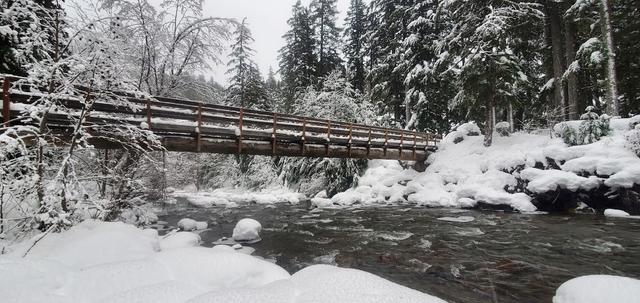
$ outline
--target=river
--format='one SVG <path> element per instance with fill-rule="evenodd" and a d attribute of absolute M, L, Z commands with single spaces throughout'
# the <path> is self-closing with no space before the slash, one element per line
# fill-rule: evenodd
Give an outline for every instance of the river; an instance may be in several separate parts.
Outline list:
<path fill-rule="evenodd" d="M 322 263 L 362 269 L 400 284 L 434 295 L 451 302 L 550 302 L 557 287 L 565 281 L 574 277 L 591 274 L 609 274 L 640 278 L 640 220 L 608 218 L 592 214 L 524 214 L 474 210 L 436 209 L 395 206 L 310 210 L 307 204 L 245 205 L 234 208 L 215 207 L 209 208 L 190 207 L 184 199 L 179 199 L 177 205 L 165 207 L 159 218 L 165 223 L 158 227 L 162 233 L 175 227 L 179 219 L 187 217 L 209 223 L 209 228 L 200 233 L 204 246 L 213 246 L 213 242 L 225 236 L 230 237 L 235 224 L 241 218 L 253 218 L 261 222 L 263 240 L 251 246 L 257 250 L 253 254 L 273 261 L 292 273 L 308 265 Z"/>

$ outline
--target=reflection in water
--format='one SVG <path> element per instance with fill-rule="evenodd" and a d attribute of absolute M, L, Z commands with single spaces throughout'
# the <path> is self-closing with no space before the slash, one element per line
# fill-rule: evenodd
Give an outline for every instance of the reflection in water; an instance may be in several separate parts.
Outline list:
<path fill-rule="evenodd" d="M 246 217 L 257 219 L 263 226 L 262 241 L 251 246 L 256 249 L 254 255 L 274 260 L 291 273 L 311 264 L 325 263 L 365 270 L 393 281 L 431 294 L 452 302 L 492 302 L 495 295 L 498 302 L 549 302 L 556 289 L 562 282 L 577 276 L 591 274 L 609 274 L 640 278 L 640 263 L 637 258 L 640 254 L 640 220 L 606 218 L 593 215 L 530 215 L 490 212 L 398 207 L 384 207 L 352 209 L 308 210 L 306 206 L 278 205 L 274 206 L 249 205 L 236 208 L 194 208 L 181 201 L 178 205 L 167 208 L 160 218 L 168 223 L 163 232 L 175 227 L 178 220 L 185 217 L 209 222 L 209 229 L 200 233 L 206 247 L 224 236 L 230 237 L 236 221 Z"/>

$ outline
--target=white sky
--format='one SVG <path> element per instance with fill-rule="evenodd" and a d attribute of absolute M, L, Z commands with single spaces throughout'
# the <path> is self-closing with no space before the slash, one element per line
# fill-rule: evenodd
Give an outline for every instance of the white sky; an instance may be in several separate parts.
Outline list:
<path fill-rule="evenodd" d="M 256 53 L 254 59 L 259 66 L 264 77 L 266 77 L 269 67 L 272 66 L 275 72 L 278 68 L 278 51 L 284 44 L 282 37 L 288 29 L 287 21 L 291 15 L 291 9 L 297 0 L 204 0 L 203 10 L 205 16 L 234 18 L 240 21 L 246 16 L 250 29 L 255 40 L 253 47 Z M 224 64 L 213 67 L 213 71 L 210 74 L 216 81 L 224 85 L 228 83 L 225 75 L 228 49 L 222 57 Z M 337 21 L 338 25 L 342 27 L 349 4 L 349 0 L 338 0 L 337 4 L 340 14 Z M 309 0 L 303 0 L 303 4 L 308 5 Z"/>

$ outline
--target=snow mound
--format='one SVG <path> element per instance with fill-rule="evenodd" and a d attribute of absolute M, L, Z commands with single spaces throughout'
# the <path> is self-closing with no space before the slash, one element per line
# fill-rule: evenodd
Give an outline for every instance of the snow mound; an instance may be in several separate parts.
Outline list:
<path fill-rule="evenodd" d="M 437 298 L 394 283 L 366 272 L 353 269 L 342 268 L 326 265 L 313 265 L 299 271 L 293 275 L 291 279 L 296 287 L 298 294 L 296 302 L 323 303 L 340 303 L 347 302 L 354 303 L 377 302 L 381 303 L 390 302 L 400 302 L 409 303 L 413 302 L 428 303 L 446 302 Z"/>
<path fill-rule="evenodd" d="M 236 241 L 252 242 L 261 240 L 259 234 L 262 228 L 261 224 L 257 221 L 253 219 L 248 218 L 244 218 L 237 222 L 236 226 L 234 228 L 232 238 Z"/>
<path fill-rule="evenodd" d="M 162 250 L 166 250 L 178 248 L 199 246 L 201 239 L 199 235 L 191 232 L 176 232 L 168 235 L 164 238 L 160 240 L 160 247 Z"/>
<path fill-rule="evenodd" d="M 624 211 L 615 209 L 605 209 L 604 214 L 605 216 L 610 217 L 629 217 L 630 215 L 630 214 Z"/>
<path fill-rule="evenodd" d="M 229 303 L 243 302 L 291 302 L 310 303 L 319 302 L 444 302 L 426 294 L 404 287 L 363 271 L 326 266 L 312 266 L 297 273 L 293 277 L 282 268 L 268 261 L 242 253 L 243 247 L 237 250 L 225 245 L 212 248 L 196 247 L 180 247 L 195 244 L 184 240 L 194 240 L 197 235 L 187 232 L 179 232 L 159 241 L 157 232 L 139 229 L 131 225 L 93 221 L 85 221 L 65 232 L 50 234 L 39 242 L 26 257 L 22 257 L 25 247 L 31 247 L 31 240 L 9 248 L 10 253 L 0 256 L 0 290 L 2 302 L 38 303 L 45 302 L 221 302 Z M 172 249 L 159 251 L 159 247 L 168 247 Z"/>
<path fill-rule="evenodd" d="M 564 283 L 557 289 L 556 294 L 553 298 L 553 303 L 609 303 L 613 302 L 618 303 L 636 303 L 640 297 L 640 280 L 624 277 L 605 275 L 592 275 L 588 276 L 584 276 L 572 279 Z"/>

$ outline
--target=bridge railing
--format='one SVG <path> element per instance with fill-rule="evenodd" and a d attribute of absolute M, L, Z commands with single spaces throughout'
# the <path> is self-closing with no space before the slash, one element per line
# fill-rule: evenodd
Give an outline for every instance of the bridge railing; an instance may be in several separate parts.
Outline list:
<path fill-rule="evenodd" d="M 63 131 L 70 128 L 70 120 L 78 116 L 80 110 L 86 106 L 85 99 L 102 93 L 104 97 L 93 100 L 87 127 L 98 125 L 128 124 L 150 129 L 156 134 L 164 138 L 173 138 L 180 137 L 192 139 L 183 142 L 194 146 L 188 150 L 201 152 L 203 144 L 224 143 L 226 147 L 220 152 L 229 153 L 243 153 L 243 149 L 260 149 L 257 154 L 307 156 L 330 156 L 333 149 L 342 148 L 341 156 L 353 157 L 352 150 L 359 149 L 355 157 L 370 158 L 397 158 L 387 153 L 392 149 L 399 158 L 412 159 L 421 158 L 426 150 L 433 149 L 442 137 L 433 134 L 397 129 L 391 129 L 354 123 L 336 121 L 213 104 L 197 101 L 163 97 L 144 98 L 126 92 L 90 92 L 88 88 L 81 88 L 90 96 L 56 96 L 55 102 L 63 107 L 48 114 L 47 119 L 49 127 Z M 43 97 L 42 88 L 36 88 L 35 92 L 11 84 L 11 78 L 1 77 L 3 92 L 3 103 L 2 114 L 5 127 L 12 123 L 20 123 L 16 120 L 26 105 L 33 104 Z M 289 146 L 284 148 L 279 145 L 299 145 L 299 151 Z M 129 104 L 115 101 L 119 98 L 127 100 Z M 256 142 L 263 143 L 261 147 L 257 147 Z M 266 148 L 264 143 L 270 146 L 270 151 Z M 324 148 L 324 154 L 319 150 Z"/>

